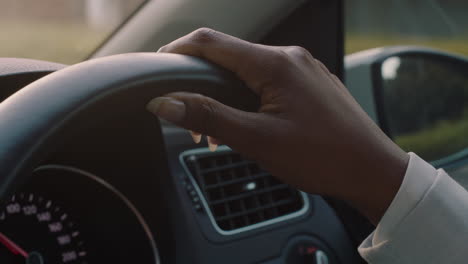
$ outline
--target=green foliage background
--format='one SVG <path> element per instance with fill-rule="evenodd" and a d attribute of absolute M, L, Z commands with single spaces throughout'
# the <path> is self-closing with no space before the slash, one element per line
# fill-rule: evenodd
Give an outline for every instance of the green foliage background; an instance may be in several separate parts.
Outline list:
<path fill-rule="evenodd" d="M 468 145 L 468 115 L 465 115 L 465 117 L 456 121 L 447 120 L 441 121 L 429 128 L 421 131 L 398 136 L 394 139 L 397 144 L 405 150 L 417 153 L 418 155 L 427 160 L 436 160 L 465 149 Z"/>
<path fill-rule="evenodd" d="M 350 32 L 346 34 L 345 42 L 345 50 L 346 54 L 349 54 L 368 49 L 394 45 L 411 45 L 424 46 L 462 55 L 468 56 L 468 36 L 447 37 L 433 36 L 435 37 L 422 36 L 400 35 L 385 34 L 385 35 L 372 34 L 352 33 Z"/>

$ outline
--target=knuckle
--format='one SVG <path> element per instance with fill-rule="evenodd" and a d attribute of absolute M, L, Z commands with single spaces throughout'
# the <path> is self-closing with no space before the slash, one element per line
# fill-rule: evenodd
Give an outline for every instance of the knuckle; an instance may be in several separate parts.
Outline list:
<path fill-rule="evenodd" d="M 216 117 L 218 111 L 214 102 L 211 98 L 201 95 L 197 95 L 192 102 L 192 103 L 196 104 L 199 111 L 196 111 L 194 114 L 198 115 L 190 119 L 195 122 L 194 126 L 197 126 L 198 132 L 205 133 L 210 132 L 208 133 L 213 134 L 213 129 L 216 129 L 215 121 Z"/>
<path fill-rule="evenodd" d="M 163 45 L 165 46 L 161 46 L 157 51 L 158 52 L 165 52 L 167 49 L 167 45 Z"/>
<path fill-rule="evenodd" d="M 211 42 L 215 40 L 217 35 L 218 35 L 218 32 L 212 29 L 208 28 L 199 28 L 192 33 L 191 36 L 192 41 L 199 43 L 204 43 Z"/>
<path fill-rule="evenodd" d="M 275 52 L 271 58 L 275 63 L 280 64 L 286 63 L 290 61 L 290 57 L 288 55 L 284 50 L 281 49 L 276 52 Z"/>
<path fill-rule="evenodd" d="M 268 61 L 264 64 L 267 66 L 265 70 L 270 72 L 270 73 L 275 75 L 281 73 L 284 69 L 285 66 L 291 63 L 291 59 L 289 57 L 282 49 L 275 51 L 268 57 Z"/>
<path fill-rule="evenodd" d="M 312 59 L 313 57 L 310 53 L 309 51 L 302 47 L 298 46 L 291 46 L 286 48 L 286 52 L 291 56 L 294 58 L 307 59 Z"/>
<path fill-rule="evenodd" d="M 205 98 L 202 102 L 201 106 L 203 117 L 202 115 L 201 123 L 204 129 L 208 132 L 213 135 L 216 135 L 215 129 L 217 128 L 216 123 L 216 117 L 218 113 L 218 111 L 215 105 L 212 100 L 212 99 L 205 97 Z"/>
<path fill-rule="evenodd" d="M 316 59 L 315 59 L 312 61 L 316 63 L 316 65 L 318 65 L 325 73 L 329 73 L 330 75 L 330 73 L 327 67 L 320 61 Z"/>

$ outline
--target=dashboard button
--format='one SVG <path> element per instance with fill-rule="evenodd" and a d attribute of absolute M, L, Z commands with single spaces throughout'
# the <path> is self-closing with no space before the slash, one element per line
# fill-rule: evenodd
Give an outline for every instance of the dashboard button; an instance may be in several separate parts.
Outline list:
<path fill-rule="evenodd" d="M 302 241 L 295 244 L 290 250 L 287 255 L 286 264 L 331 264 L 327 255 L 324 251 L 320 249 L 313 243 L 309 241 Z"/>

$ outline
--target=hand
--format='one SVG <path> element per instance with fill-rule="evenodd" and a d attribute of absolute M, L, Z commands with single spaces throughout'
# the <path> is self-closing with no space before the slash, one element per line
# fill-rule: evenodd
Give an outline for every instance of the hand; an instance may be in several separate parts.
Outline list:
<path fill-rule="evenodd" d="M 325 66 L 304 49 L 299 47 L 277 47 L 254 44 L 208 29 L 200 29 L 161 48 L 160 52 L 178 53 L 200 57 L 211 61 L 232 71 L 252 89 L 261 99 L 261 106 L 257 113 L 246 112 L 235 109 L 202 95 L 187 93 L 173 93 L 155 99 L 148 104 L 148 109 L 156 115 L 187 129 L 210 136 L 228 145 L 235 150 L 255 160 L 274 175 L 284 181 L 310 193 L 332 196 L 349 202 L 375 223 L 379 221 L 398 190 L 406 170 L 408 155 L 392 142 L 367 115 L 361 108 L 337 77 L 330 73 Z"/>

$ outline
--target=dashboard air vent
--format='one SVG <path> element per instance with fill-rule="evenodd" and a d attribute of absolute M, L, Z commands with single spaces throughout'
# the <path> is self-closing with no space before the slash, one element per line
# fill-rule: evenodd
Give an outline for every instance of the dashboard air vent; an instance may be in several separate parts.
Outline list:
<path fill-rule="evenodd" d="M 198 186 L 198 190 L 213 220 L 222 231 L 234 231 L 248 227 L 252 228 L 294 217 L 306 209 L 306 196 L 294 188 L 281 182 L 259 167 L 255 162 L 244 159 L 238 154 L 225 147 L 213 153 L 203 149 L 189 151 L 182 154 L 181 159 L 193 180 Z"/>

